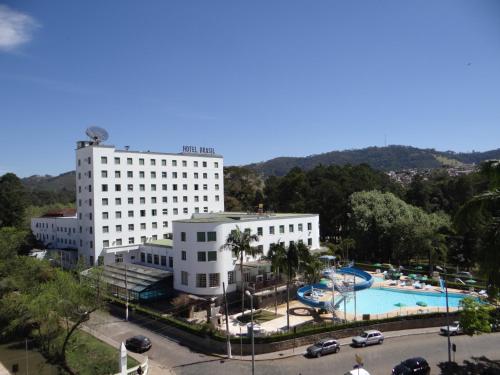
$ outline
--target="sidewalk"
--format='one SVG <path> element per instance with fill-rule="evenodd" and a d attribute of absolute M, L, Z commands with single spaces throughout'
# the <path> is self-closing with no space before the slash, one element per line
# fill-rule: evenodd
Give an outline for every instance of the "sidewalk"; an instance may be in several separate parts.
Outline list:
<path fill-rule="evenodd" d="M 85 325 L 81 325 L 80 329 L 85 332 L 110 345 L 118 349 L 120 348 L 121 343 L 118 342 L 102 334 L 95 330 L 90 328 Z M 174 373 L 168 368 L 149 359 L 149 368 L 148 375 L 174 375 Z M 136 360 L 140 363 L 144 363 L 146 356 L 128 351 L 127 352 L 128 355 Z"/>
<path fill-rule="evenodd" d="M 305 346 L 301 346 L 294 349 L 289 349 L 281 351 L 256 355 L 255 356 L 255 361 L 277 360 L 291 357 L 304 355 L 309 344 Z M 439 327 L 432 327 L 430 328 L 423 328 L 406 330 L 383 332 L 385 340 L 399 337 L 439 333 L 440 329 Z M 252 361 L 251 355 L 242 357 L 238 355 L 240 346 L 232 344 L 232 360 L 245 361 Z M 343 338 L 338 340 L 341 346 L 347 346 L 351 344 L 353 338 L 349 337 L 347 338 Z M 331 337 L 335 337 L 334 332 Z"/>

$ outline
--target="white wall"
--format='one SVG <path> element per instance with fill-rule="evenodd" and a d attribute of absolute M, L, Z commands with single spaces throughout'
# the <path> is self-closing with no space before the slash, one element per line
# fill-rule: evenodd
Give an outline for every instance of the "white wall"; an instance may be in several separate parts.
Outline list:
<path fill-rule="evenodd" d="M 43 217 L 39 218 L 31 218 L 31 229 L 35 237 L 44 243 L 48 248 L 71 248 L 76 249 L 78 245 L 79 235 L 77 232 L 77 222 L 76 217 Z"/>

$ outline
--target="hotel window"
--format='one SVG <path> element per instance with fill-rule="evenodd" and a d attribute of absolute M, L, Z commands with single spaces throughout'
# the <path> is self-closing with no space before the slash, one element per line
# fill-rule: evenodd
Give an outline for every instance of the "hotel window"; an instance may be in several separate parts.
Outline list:
<path fill-rule="evenodd" d="M 102 215 L 103 220 L 104 219 L 108 219 L 109 217 L 109 216 L 108 212 L 103 212 Z"/>
<path fill-rule="evenodd" d="M 194 196 L 194 200 L 195 202 L 199 202 L 199 196 Z"/>
<path fill-rule="evenodd" d="M 128 197 L 127 200 L 128 204 L 133 204 L 134 202 L 134 201 L 133 197 Z"/>
<path fill-rule="evenodd" d="M 198 252 L 197 255 L 198 262 L 206 262 L 206 252 L 202 251 L 200 252 Z"/>
<path fill-rule="evenodd" d="M 133 191 L 133 184 L 128 184 L 127 187 L 127 191 Z"/>
<path fill-rule="evenodd" d="M 115 184 L 115 191 L 117 192 L 121 191 L 121 185 L 119 184 Z"/>
<path fill-rule="evenodd" d="M 128 165 L 132 165 L 133 163 L 132 158 L 127 158 L 127 163 Z"/>
<path fill-rule="evenodd" d="M 207 254 L 207 261 L 217 261 L 217 251 L 208 251 Z"/>
<path fill-rule="evenodd" d="M 114 159 L 114 163 L 117 165 L 121 164 L 120 163 L 120 158 L 119 157 L 115 157 Z"/>
<path fill-rule="evenodd" d="M 307 227 L 308 231 L 311 231 L 312 229 L 312 223 L 307 223 Z"/>
<path fill-rule="evenodd" d="M 165 191 L 167 190 L 167 184 L 162 184 L 162 190 Z"/>
<path fill-rule="evenodd" d="M 103 178 L 107 178 L 108 176 L 108 175 L 106 170 L 102 170 L 101 173 L 101 177 Z"/>
<path fill-rule="evenodd" d="M 203 211 L 204 213 L 208 213 L 208 207 L 203 207 Z"/>
<path fill-rule="evenodd" d="M 157 227 L 157 222 L 152 222 L 152 229 L 157 229 L 158 225 Z"/>
<path fill-rule="evenodd" d="M 216 241 L 216 232 L 214 231 L 211 231 L 207 232 L 207 240 L 208 242 L 212 242 Z"/>
<path fill-rule="evenodd" d="M 187 172 L 183 172 L 182 174 L 182 178 L 187 178 Z"/>
<path fill-rule="evenodd" d="M 166 159 L 162 159 L 161 161 L 161 165 L 163 166 L 166 166 L 167 164 Z"/>
<path fill-rule="evenodd" d="M 235 284 L 235 272 L 233 271 L 228 271 L 227 276 L 228 274 L 228 284 Z"/>
<path fill-rule="evenodd" d="M 218 162 L 214 162 L 214 167 L 216 168 L 220 167 L 219 166 Z"/>
<path fill-rule="evenodd" d="M 193 161 L 193 163 L 194 167 L 198 167 L 198 161 Z"/>
<path fill-rule="evenodd" d="M 152 254 L 148 253 L 147 254 L 147 263 L 152 263 Z"/>
<path fill-rule="evenodd" d="M 182 186 L 184 191 L 188 190 L 188 185 L 187 184 L 183 184 Z"/>
<path fill-rule="evenodd" d="M 279 228 L 279 233 L 281 234 L 285 233 L 285 227 L 284 225 L 280 225 Z"/>
<path fill-rule="evenodd" d="M 103 243 L 103 247 L 109 247 L 109 240 L 104 240 Z"/>
<path fill-rule="evenodd" d="M 161 266 L 166 266 L 166 256 L 162 255 L 160 258 L 160 262 Z"/>
<path fill-rule="evenodd" d="M 141 158 L 139 160 L 139 165 L 144 165 L 144 160 L 145 159 Z"/>
<path fill-rule="evenodd" d="M 209 287 L 219 287 L 220 283 L 220 274 L 218 273 L 210 273 L 209 276 Z"/>
<path fill-rule="evenodd" d="M 151 166 L 155 166 L 156 164 L 156 160 L 155 159 L 151 159 L 150 162 L 150 164 Z"/>
<path fill-rule="evenodd" d="M 121 246 L 122 244 L 122 239 L 116 239 L 116 246 Z"/>
<path fill-rule="evenodd" d="M 182 285 L 186 285 L 187 287 L 188 283 L 188 273 L 185 271 L 181 271 L 181 283 Z"/>
<path fill-rule="evenodd" d="M 162 172 L 162 178 L 167 178 L 167 172 Z"/>
<path fill-rule="evenodd" d="M 145 204 L 145 197 L 140 197 L 140 204 Z"/>
<path fill-rule="evenodd" d="M 206 202 L 208 201 L 208 196 L 204 195 L 206 196 L 203 196 L 203 201 Z"/>
<path fill-rule="evenodd" d="M 199 185 L 198 184 L 194 184 L 194 190 L 199 190 Z"/>
<path fill-rule="evenodd" d="M 215 201 L 218 202 L 220 200 L 219 195 L 215 195 Z"/>
<path fill-rule="evenodd" d="M 168 209 L 162 209 L 162 215 L 168 215 Z"/>
<path fill-rule="evenodd" d="M 303 224 L 299 223 L 298 226 L 298 231 L 301 232 L 303 231 Z"/>
<path fill-rule="evenodd" d="M 127 171 L 127 177 L 129 178 L 133 178 L 133 171 Z"/>
<path fill-rule="evenodd" d="M 215 173 L 215 179 L 219 179 L 219 173 Z"/>
<path fill-rule="evenodd" d="M 144 243 L 142 244 L 146 243 L 146 236 L 141 236 L 141 243 Z"/>
<path fill-rule="evenodd" d="M 139 190 L 141 191 L 145 191 L 145 185 L 144 184 L 140 184 L 139 186 Z"/>
<path fill-rule="evenodd" d="M 141 217 L 145 217 L 146 215 L 146 210 L 140 210 L 140 215 Z"/>
<path fill-rule="evenodd" d="M 91 164 L 91 157 L 88 157 L 87 159 L 87 163 L 90 164 Z M 107 164 L 107 159 L 105 156 L 106 162 Z"/>
<path fill-rule="evenodd" d="M 206 233 L 204 232 L 197 232 L 197 242 L 206 242 Z"/>
<path fill-rule="evenodd" d="M 199 288 L 206 288 L 206 274 L 202 273 L 203 274 L 196 274 L 196 287 Z"/>
<path fill-rule="evenodd" d="M 172 199 L 173 199 L 173 203 L 177 203 L 178 201 L 178 197 L 177 196 L 173 196 Z"/>
<path fill-rule="evenodd" d="M 215 190 L 219 190 L 219 184 L 215 184 Z"/>
<path fill-rule="evenodd" d="M 146 223 L 140 223 L 140 228 L 141 230 L 145 230 L 146 228 Z"/>
<path fill-rule="evenodd" d="M 294 232 L 294 225 L 293 224 L 289 224 L 289 232 L 292 233 Z"/>
<path fill-rule="evenodd" d="M 173 209 L 173 214 L 176 215 L 178 215 L 178 209 L 176 208 Z"/>
<path fill-rule="evenodd" d="M 156 216 L 157 214 L 157 210 L 156 209 L 152 209 L 151 212 L 151 214 L 152 216 Z"/>
<path fill-rule="evenodd" d="M 133 210 L 129 210 L 128 213 L 128 217 L 134 217 L 134 211 Z"/>
<path fill-rule="evenodd" d="M 183 208 L 183 212 L 184 214 L 188 214 L 188 208 Z"/>
<path fill-rule="evenodd" d="M 135 240 L 134 241 L 134 237 L 129 237 L 128 240 L 128 244 L 134 244 Z"/>
<path fill-rule="evenodd" d="M 181 253 L 181 260 L 185 261 L 187 259 L 187 255 L 186 251 L 182 250 Z"/>
<path fill-rule="evenodd" d="M 151 191 L 156 191 L 156 184 L 151 184 Z"/>
<path fill-rule="evenodd" d="M 145 263 L 145 254 L 146 253 L 142 252 L 140 254 L 140 261 L 143 263 Z"/>
<path fill-rule="evenodd" d="M 177 177 L 177 172 L 172 172 L 172 178 L 176 179 Z"/>
<path fill-rule="evenodd" d="M 263 229 L 262 227 L 258 227 L 257 230 L 257 234 L 258 236 L 262 236 L 263 234 Z"/>
<path fill-rule="evenodd" d="M 151 178 L 156 178 L 156 172 L 152 172 L 154 171 L 150 172 Z"/>
<path fill-rule="evenodd" d="M 294 245 L 294 241 L 292 240 L 293 241 L 289 241 L 289 246 L 293 246 Z"/>
<path fill-rule="evenodd" d="M 145 172 L 144 171 L 140 171 L 139 173 L 139 177 L 141 178 L 145 178 Z"/>
<path fill-rule="evenodd" d="M 203 190 L 208 190 L 208 185 L 207 184 L 203 184 Z"/>
<path fill-rule="evenodd" d="M 151 197 L 151 202 L 152 204 L 156 204 L 157 202 L 157 198 L 155 197 Z"/>
<path fill-rule="evenodd" d="M 102 184 L 101 188 L 102 192 L 107 192 L 108 190 L 108 185 L 106 184 Z"/>
<path fill-rule="evenodd" d="M 181 241 L 184 242 L 186 241 L 186 232 L 181 232 Z"/>
<path fill-rule="evenodd" d="M 102 232 L 104 233 L 108 233 L 109 231 L 109 227 L 107 226 L 103 226 L 102 228 Z"/>
<path fill-rule="evenodd" d="M 199 178 L 199 175 L 196 171 L 194 174 L 194 178 L 197 179 Z"/>
<path fill-rule="evenodd" d="M 188 202 L 188 197 L 187 196 L 183 196 L 183 202 Z"/>
<path fill-rule="evenodd" d="M 207 162 L 205 161 L 203 161 L 202 164 L 203 167 L 207 167 Z"/>
<path fill-rule="evenodd" d="M 172 187 L 173 190 L 176 191 L 177 191 L 177 184 L 173 184 Z"/>
<path fill-rule="evenodd" d="M 312 246 L 312 238 L 308 238 L 308 246 Z"/>
<path fill-rule="evenodd" d="M 116 232 L 121 232 L 122 230 L 122 225 L 116 225 L 115 228 Z"/>
<path fill-rule="evenodd" d="M 121 198 L 115 198 L 115 205 L 121 205 Z"/>
<path fill-rule="evenodd" d="M 172 160 L 172 166 L 176 167 L 177 165 L 177 160 Z"/>
<path fill-rule="evenodd" d="M 169 267 L 172 268 L 173 268 L 173 257 L 170 256 L 169 259 Z"/>
<path fill-rule="evenodd" d="M 107 164 L 107 157 L 103 156 L 101 158 L 101 164 Z M 90 163 L 90 157 L 89 159 L 89 165 Z"/>
<path fill-rule="evenodd" d="M 121 217 L 121 211 L 116 211 L 115 214 L 115 218 L 120 219 Z"/>
<path fill-rule="evenodd" d="M 157 265 L 159 264 L 159 255 L 155 254 L 154 255 L 154 264 Z"/>
<path fill-rule="evenodd" d="M 163 221 L 162 224 L 163 228 L 168 228 L 168 221 Z"/>
<path fill-rule="evenodd" d="M 119 171 L 115 171 L 115 178 L 121 178 L 121 172 Z"/>
<path fill-rule="evenodd" d="M 185 160 L 182 161 L 182 166 L 185 167 L 187 167 L 187 161 Z"/>
<path fill-rule="evenodd" d="M 207 173 L 203 173 L 203 179 L 207 179 L 208 178 L 208 174 Z"/>

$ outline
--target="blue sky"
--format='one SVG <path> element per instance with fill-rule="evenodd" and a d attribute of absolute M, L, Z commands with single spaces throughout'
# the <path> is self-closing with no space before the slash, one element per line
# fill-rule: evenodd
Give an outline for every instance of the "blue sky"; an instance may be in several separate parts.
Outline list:
<path fill-rule="evenodd" d="M 265 160 L 278 156 L 303 156 L 332 150 L 358 148 L 374 145 L 401 144 L 455 151 L 486 150 L 500 147 L 500 0 L 451 1 L 289 1 L 46 1 L 4 1 L 0 6 L 0 125 L 1 129 L 0 174 L 10 170 L 21 176 L 36 174 L 55 174 L 74 169 L 74 146 L 89 125 L 103 126 L 110 132 L 109 143 L 121 147 L 128 145 L 135 150 L 180 152 L 182 145 L 211 146 L 225 156 L 226 164 L 236 165 Z"/>

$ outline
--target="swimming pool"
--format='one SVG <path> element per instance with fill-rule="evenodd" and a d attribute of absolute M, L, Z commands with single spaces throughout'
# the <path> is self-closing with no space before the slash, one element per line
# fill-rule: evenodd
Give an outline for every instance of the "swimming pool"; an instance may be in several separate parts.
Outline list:
<path fill-rule="evenodd" d="M 399 310 L 399 307 L 394 305 L 400 303 L 404 304 L 403 309 L 418 307 L 417 302 L 421 301 L 426 303 L 428 307 L 446 307 L 445 293 L 418 292 L 407 290 L 398 290 L 386 288 L 371 288 L 356 292 L 356 314 L 379 314 L 389 312 L 395 310 Z M 460 301 L 465 296 L 458 294 L 448 293 L 448 301 L 450 307 L 458 307 Z M 354 313 L 354 298 L 351 298 L 346 304 L 346 311 L 349 313 Z M 343 310 L 343 303 L 341 303 L 338 309 Z"/>

